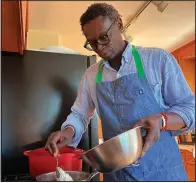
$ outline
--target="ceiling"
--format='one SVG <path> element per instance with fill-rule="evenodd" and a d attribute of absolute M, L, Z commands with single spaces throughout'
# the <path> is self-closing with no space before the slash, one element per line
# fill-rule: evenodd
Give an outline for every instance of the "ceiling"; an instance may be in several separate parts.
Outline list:
<path fill-rule="evenodd" d="M 195 1 L 168 1 L 169 3 L 167 7 L 163 13 L 161 13 L 157 10 L 156 6 L 151 3 L 141 14 L 135 22 L 128 27 L 127 34 L 133 37 L 133 44 L 142 46 L 153 47 L 159 47 L 167 50 L 172 51 L 194 39 L 195 39 Z M 29 1 L 29 32 L 37 31 L 48 32 L 58 35 L 59 43 L 62 46 L 68 47 L 83 54 L 93 54 L 82 47 L 86 39 L 82 34 L 79 22 L 81 14 L 95 1 Z M 146 1 L 108 1 L 109 4 L 112 4 L 119 12 L 122 16 L 123 23 L 127 22 L 128 17 L 133 16 Z M 59 46 L 57 45 L 47 45 L 50 46 Z M 39 49 L 38 47 L 33 49 Z M 106 1 L 100 1 L 103 2 L 108 2 Z M 38 40 L 40 40 L 43 36 Z"/>

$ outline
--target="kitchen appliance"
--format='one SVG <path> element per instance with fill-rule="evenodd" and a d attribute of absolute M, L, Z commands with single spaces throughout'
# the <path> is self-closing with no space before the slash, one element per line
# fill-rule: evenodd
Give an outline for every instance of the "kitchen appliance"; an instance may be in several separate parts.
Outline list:
<path fill-rule="evenodd" d="M 85 181 L 90 181 L 94 176 L 98 174 L 98 172 L 97 172 L 90 174 L 86 172 L 78 171 L 65 171 L 65 173 L 68 173 L 72 178 L 74 182 Z M 52 182 L 50 181 L 55 182 L 56 180 L 56 172 L 52 172 L 44 174 L 43 174 L 36 177 L 36 180 L 40 182 Z"/>
<path fill-rule="evenodd" d="M 2 176 L 15 176 L 23 174 L 29 174 L 29 168 L 28 157 L 24 156 L 23 152 L 27 150 L 33 150 L 39 148 L 44 147 L 47 139 L 50 133 L 59 130 L 62 124 L 70 113 L 71 112 L 71 108 L 76 98 L 79 84 L 82 77 L 86 69 L 91 65 L 96 62 L 96 57 L 83 55 L 59 53 L 54 53 L 38 51 L 29 51 L 25 51 L 23 57 L 16 53 L 2 52 L 1 66 L 2 90 L 2 121 L 1 119 L 2 127 L 2 154 L 1 158 L 2 166 Z M 78 148 L 86 150 L 90 149 L 98 144 L 98 129 L 97 114 L 95 113 L 86 131 L 83 135 Z M 83 171 L 91 172 L 92 170 L 84 164 Z"/>
<path fill-rule="evenodd" d="M 29 169 L 31 176 L 35 177 L 39 175 L 47 172 L 48 173 L 56 170 L 56 158 L 52 157 L 49 153 L 49 152 L 44 149 L 46 148 L 41 148 L 34 150 L 30 151 L 26 151 L 25 150 L 24 155 L 29 157 Z M 84 151 L 76 148 L 76 149 L 71 148 L 67 147 L 64 147 L 60 149 L 59 152 L 60 157 L 58 159 L 58 166 L 60 166 L 63 170 L 70 171 L 82 171 L 82 160 L 77 158 L 76 156 L 80 156 Z"/>
<path fill-rule="evenodd" d="M 116 171 L 121 169 L 134 163 L 138 160 L 141 155 L 143 146 L 143 141 L 142 136 L 145 135 L 145 131 L 140 127 L 136 127 L 112 138 L 97 146 L 89 150 L 81 155 L 82 159 L 95 170 L 102 173 L 108 173 Z"/>

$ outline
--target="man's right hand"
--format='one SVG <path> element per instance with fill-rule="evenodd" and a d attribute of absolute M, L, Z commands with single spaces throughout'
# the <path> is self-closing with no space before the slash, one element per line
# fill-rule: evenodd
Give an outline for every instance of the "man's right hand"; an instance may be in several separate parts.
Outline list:
<path fill-rule="evenodd" d="M 47 142 L 45 146 L 45 149 L 49 151 L 52 156 L 57 156 L 58 154 L 58 149 L 59 149 L 67 145 L 71 145 L 72 144 L 72 140 L 74 135 L 74 129 L 72 127 L 69 127 L 65 128 L 65 129 L 61 131 L 57 131 L 52 133 L 51 134 L 48 138 Z"/>

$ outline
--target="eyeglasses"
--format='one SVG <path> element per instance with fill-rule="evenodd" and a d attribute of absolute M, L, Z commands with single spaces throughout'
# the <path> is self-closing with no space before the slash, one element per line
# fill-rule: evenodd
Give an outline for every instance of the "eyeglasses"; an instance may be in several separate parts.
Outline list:
<path fill-rule="evenodd" d="M 84 45 L 84 49 L 85 48 L 90 51 L 93 51 L 97 49 L 97 44 L 103 45 L 107 45 L 110 41 L 108 34 L 109 31 L 115 22 L 114 20 L 112 23 L 105 34 L 100 36 L 99 36 L 98 40 L 94 40 L 86 41 Z"/>

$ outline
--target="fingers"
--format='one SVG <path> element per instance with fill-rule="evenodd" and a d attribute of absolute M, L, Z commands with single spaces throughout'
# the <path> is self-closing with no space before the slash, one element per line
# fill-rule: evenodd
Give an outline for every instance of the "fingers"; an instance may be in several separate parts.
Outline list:
<path fill-rule="evenodd" d="M 57 147 L 57 152 L 56 150 L 53 154 L 54 157 L 59 157 L 60 155 L 59 156 L 59 151 Z"/>
<path fill-rule="evenodd" d="M 143 118 L 137 121 L 136 122 L 133 126 L 132 128 L 139 127 L 137 126 L 142 126 L 142 128 L 146 129 L 147 133 L 147 135 L 145 137 L 143 149 L 141 157 L 145 155 L 145 154 L 148 150 L 153 144 L 153 143 L 158 141 L 160 136 L 160 116 L 158 115 L 151 115 L 153 116 L 149 116 L 145 118 Z"/>
<path fill-rule="evenodd" d="M 48 138 L 46 145 L 45 144 L 45 149 L 48 151 L 50 151 L 48 152 L 52 155 L 53 154 L 52 149 L 50 146 L 50 141 L 54 134 L 53 132 Z"/>
<path fill-rule="evenodd" d="M 143 126 L 143 124 L 145 120 L 143 119 L 141 119 L 137 121 L 136 122 L 132 127 L 133 128 L 135 128 L 139 126 Z"/>
<path fill-rule="evenodd" d="M 49 137 L 45 146 L 46 150 L 48 150 L 52 156 L 58 156 L 58 149 L 62 148 L 63 147 L 66 145 L 72 144 L 72 136 L 69 137 L 69 133 L 62 133 L 62 131 L 59 131 L 52 133 Z"/>
<path fill-rule="evenodd" d="M 155 128 L 149 128 L 147 134 L 146 138 L 145 136 L 145 141 L 142 153 L 141 157 L 142 155 L 142 158 L 145 154 L 153 144 L 154 142 L 158 141 L 160 134 L 160 132 Z"/>
<path fill-rule="evenodd" d="M 57 146 L 59 149 L 67 145 L 71 145 L 72 143 L 72 138 L 68 138 L 67 136 L 67 138 L 61 137 L 58 143 L 57 142 Z"/>
<path fill-rule="evenodd" d="M 160 130 L 156 130 L 154 140 L 154 142 L 157 142 L 159 140 L 160 136 Z"/>
<path fill-rule="evenodd" d="M 47 150 L 49 151 L 51 155 L 56 156 L 58 154 L 58 150 L 57 143 L 60 139 L 61 135 L 60 136 L 59 132 L 54 132 L 56 133 L 52 133 L 49 137 L 47 142 L 45 146 L 46 150 Z"/>
<path fill-rule="evenodd" d="M 146 152 L 151 146 L 154 140 L 154 134 L 152 129 L 149 129 L 148 132 L 147 136 L 146 136 L 144 145 L 142 153 L 141 157 L 142 156 L 144 156 Z"/>
<path fill-rule="evenodd" d="M 59 142 L 57 144 L 57 148 L 60 149 L 66 145 L 66 138 L 60 137 Z"/>
<path fill-rule="evenodd" d="M 52 155 L 55 157 L 57 157 L 58 153 L 58 150 L 56 142 L 57 144 L 57 142 L 53 140 L 50 142 L 50 146 L 52 150 Z"/>

